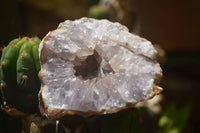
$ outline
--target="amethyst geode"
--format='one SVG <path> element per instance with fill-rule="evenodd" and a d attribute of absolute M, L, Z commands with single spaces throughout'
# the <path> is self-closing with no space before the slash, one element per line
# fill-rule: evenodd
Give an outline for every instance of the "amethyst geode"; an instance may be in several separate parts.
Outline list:
<path fill-rule="evenodd" d="M 76 114 L 85 116 L 89 116 L 95 114 L 99 114 L 112 113 L 131 106 L 141 101 L 149 99 L 163 90 L 157 86 L 162 76 L 162 71 L 159 64 L 156 60 L 156 56 L 157 52 L 149 41 L 134 35 L 130 33 L 126 27 L 118 23 L 113 23 L 106 20 L 97 20 L 89 18 L 83 18 L 78 20 L 72 21 L 68 20 L 60 24 L 56 30 L 49 32 L 40 44 L 40 50 L 41 70 L 39 76 L 42 82 L 42 85 L 39 96 L 40 100 L 40 109 L 43 114 L 50 118 L 55 117 L 59 117 L 66 114 Z"/>

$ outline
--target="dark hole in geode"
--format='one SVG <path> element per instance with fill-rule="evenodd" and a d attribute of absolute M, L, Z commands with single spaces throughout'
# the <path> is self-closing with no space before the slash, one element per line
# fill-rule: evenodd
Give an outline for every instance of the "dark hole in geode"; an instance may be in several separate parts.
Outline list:
<path fill-rule="evenodd" d="M 94 54 L 87 57 L 88 58 L 80 63 L 82 64 L 74 67 L 74 68 L 76 72 L 75 71 L 75 76 L 80 77 L 85 80 L 88 79 L 90 79 L 98 77 L 100 66 L 101 61 L 101 57 L 99 55 L 95 50 L 94 53 Z"/>

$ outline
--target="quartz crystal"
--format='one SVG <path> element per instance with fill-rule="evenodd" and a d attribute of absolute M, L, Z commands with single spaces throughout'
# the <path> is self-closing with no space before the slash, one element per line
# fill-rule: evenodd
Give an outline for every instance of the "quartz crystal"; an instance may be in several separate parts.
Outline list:
<path fill-rule="evenodd" d="M 130 33 L 126 27 L 118 23 L 113 23 L 107 20 L 99 20 L 88 18 L 83 18 L 73 21 L 67 20 L 59 25 L 57 29 L 48 33 L 41 43 L 39 48 L 40 50 L 40 57 L 42 68 L 39 74 L 42 84 L 39 96 L 40 100 L 40 109 L 43 114 L 50 117 L 60 116 L 66 114 L 77 114 L 85 116 L 96 114 L 112 113 L 131 106 L 137 103 L 151 98 L 162 91 L 162 88 L 158 87 L 157 85 L 162 76 L 160 65 L 156 60 L 156 56 L 157 52 L 154 48 L 151 42 Z"/>

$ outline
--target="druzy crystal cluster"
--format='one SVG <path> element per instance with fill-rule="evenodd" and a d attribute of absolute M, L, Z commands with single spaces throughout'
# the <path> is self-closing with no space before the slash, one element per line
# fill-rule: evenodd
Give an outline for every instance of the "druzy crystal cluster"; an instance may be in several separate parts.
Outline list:
<path fill-rule="evenodd" d="M 40 101 L 40 109 L 42 113 L 49 117 L 57 115 L 72 114 L 78 114 L 88 116 L 94 114 L 100 114 L 116 112 L 121 109 L 129 107 L 141 101 L 149 99 L 163 90 L 157 85 L 162 76 L 162 72 L 159 64 L 156 60 L 156 56 L 157 52 L 154 48 L 151 42 L 130 33 L 126 27 L 118 23 L 113 23 L 106 20 L 97 20 L 89 18 L 83 18 L 78 20 L 72 21 L 68 20 L 60 24 L 56 30 L 49 32 L 40 44 L 40 58 L 42 67 L 39 76 L 42 82 L 41 90 L 39 95 Z"/>

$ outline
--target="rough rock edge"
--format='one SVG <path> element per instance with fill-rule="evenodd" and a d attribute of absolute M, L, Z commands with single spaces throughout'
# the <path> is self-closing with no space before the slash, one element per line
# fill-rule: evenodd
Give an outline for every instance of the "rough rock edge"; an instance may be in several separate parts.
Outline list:
<path fill-rule="evenodd" d="M 158 77 L 154 79 L 154 83 L 152 87 L 153 91 L 153 92 L 152 96 L 147 99 L 143 99 L 139 101 L 135 102 L 127 103 L 127 105 L 123 107 L 119 107 L 118 109 L 114 110 L 103 110 L 99 112 L 93 112 L 91 111 L 85 112 L 73 110 L 68 110 L 60 109 L 49 107 L 47 106 L 43 100 L 42 96 L 42 92 L 44 88 L 45 84 L 44 86 L 41 76 L 42 71 L 44 71 L 44 67 L 45 66 L 41 65 L 41 70 L 38 75 L 40 80 L 42 84 L 41 90 L 40 91 L 38 95 L 39 99 L 39 106 L 41 114 L 46 116 L 47 118 L 52 119 L 57 119 L 63 116 L 68 115 L 80 115 L 84 117 L 89 117 L 93 115 L 102 115 L 106 114 L 115 113 L 119 112 L 119 111 L 127 108 L 132 107 L 138 103 L 144 101 L 151 99 L 156 95 L 160 94 L 161 93 L 163 89 L 157 85 L 159 84 L 159 83 L 162 78 L 162 69 L 161 69 L 159 64 L 158 63 L 157 70 L 158 68 L 159 75 L 155 75 Z M 39 57 L 41 61 L 42 55 L 41 56 L 42 51 L 45 49 L 45 41 L 48 40 L 52 33 L 61 28 L 62 28 L 62 25 L 59 24 L 58 28 L 54 30 L 49 32 L 42 41 L 41 43 L 43 43 L 43 47 L 39 50 L 41 51 Z M 150 60 L 155 61 L 156 61 L 156 56 Z M 143 55 L 140 55 L 148 59 L 150 59 L 150 58 Z M 131 35 L 136 36 L 142 39 L 145 39 L 133 34 Z"/>
<path fill-rule="evenodd" d="M 140 102 L 145 101 L 151 99 L 156 95 L 157 95 L 162 92 L 162 88 L 158 87 L 159 86 L 154 86 L 153 88 L 153 92 L 154 92 L 152 96 L 150 98 L 141 100 L 137 102 L 129 103 L 127 103 L 127 105 L 123 107 L 121 107 L 116 110 L 108 111 L 110 110 L 103 110 L 100 112 L 85 112 L 70 110 L 58 109 L 49 107 L 46 105 L 45 104 L 42 97 L 42 93 L 40 91 L 39 96 L 39 106 L 41 114 L 45 115 L 47 118 L 52 119 L 57 119 L 63 116 L 68 115 L 80 115 L 84 117 L 89 117 L 93 115 L 102 115 L 106 114 L 115 113 L 119 112 L 119 111 L 127 108 L 132 107 L 136 104 Z"/>

